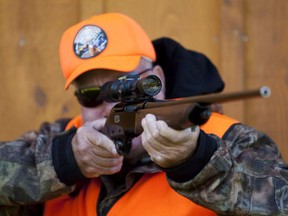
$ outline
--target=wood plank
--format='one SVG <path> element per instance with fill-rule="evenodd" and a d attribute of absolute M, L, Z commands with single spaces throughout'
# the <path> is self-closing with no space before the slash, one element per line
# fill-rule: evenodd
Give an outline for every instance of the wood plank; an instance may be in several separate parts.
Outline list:
<path fill-rule="evenodd" d="M 288 60 L 287 56 L 288 46 L 288 29 L 286 28 L 288 17 L 288 5 L 286 0 L 255 0 L 253 1 L 247 1 L 246 15 L 247 19 L 246 25 L 248 37 L 246 63 L 247 67 L 246 86 L 251 87 L 265 84 L 271 87 L 272 91 L 271 97 L 266 100 L 253 101 L 247 102 L 247 112 L 245 117 L 247 122 L 253 126 L 269 134 L 275 140 L 286 160 L 288 161 L 288 156 L 287 145 L 288 139 L 287 135 L 288 127 L 288 117 L 287 113 L 288 99 L 288 93 L 287 64 Z"/>
<path fill-rule="evenodd" d="M 82 20 L 86 19 L 97 14 L 103 13 L 104 11 L 104 0 L 79 0 L 79 9 L 80 17 L 79 21 Z"/>
<path fill-rule="evenodd" d="M 232 1 L 223 0 L 220 8 L 221 12 L 221 33 L 220 42 L 221 46 L 220 59 L 220 69 L 222 77 L 225 82 L 225 87 L 224 92 L 240 91 L 244 90 L 245 86 L 244 79 L 245 71 L 245 44 L 247 40 L 247 36 L 245 35 L 244 22 L 244 1 L 240 0 Z M 244 121 L 244 104 L 243 100 L 238 102 L 234 102 L 228 103 L 223 104 L 223 109 L 225 114 L 230 116 L 240 121 Z"/>
<path fill-rule="evenodd" d="M 16 2 L 8 1 L 1 1 L 1 33 L 2 37 L 0 42 L 1 46 L 1 50 L 0 58 L 2 63 L 0 85 L 6 91 L 0 91 L 0 96 L 2 103 L 0 107 L 0 119 L 1 123 L 0 132 L 0 140 L 13 139 L 29 129 L 37 129 L 43 121 L 54 121 L 56 118 L 72 116 L 79 111 L 79 107 L 74 106 L 75 100 L 72 95 L 64 92 L 64 80 L 60 70 L 58 51 L 59 40 L 63 31 L 69 26 L 76 22 L 77 6 L 77 1 L 60 1 L 54 0 L 48 1 L 40 1 L 29 0 Z"/>

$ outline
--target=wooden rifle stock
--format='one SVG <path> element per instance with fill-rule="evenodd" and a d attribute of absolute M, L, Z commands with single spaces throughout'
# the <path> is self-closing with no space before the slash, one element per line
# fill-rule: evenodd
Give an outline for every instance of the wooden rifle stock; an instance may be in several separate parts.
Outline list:
<path fill-rule="evenodd" d="M 270 89 L 267 87 L 262 87 L 254 90 L 248 90 L 240 92 L 216 94 L 211 94 L 207 95 L 182 98 L 176 100 L 154 101 L 149 101 L 137 103 L 137 102 L 128 104 L 120 103 L 113 107 L 106 122 L 104 133 L 114 141 L 119 154 L 128 154 L 130 150 L 132 139 L 142 133 L 143 129 L 141 125 L 142 119 L 149 113 L 155 115 L 158 120 L 163 120 L 171 127 L 175 129 L 181 129 L 186 128 L 192 125 L 201 125 L 208 121 L 211 114 L 210 105 L 214 103 L 220 103 L 251 98 L 258 97 L 268 97 L 270 94 Z"/>

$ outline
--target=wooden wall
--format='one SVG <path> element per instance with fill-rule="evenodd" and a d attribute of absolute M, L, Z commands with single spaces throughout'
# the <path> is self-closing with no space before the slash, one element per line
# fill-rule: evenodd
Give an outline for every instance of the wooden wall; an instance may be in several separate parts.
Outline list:
<path fill-rule="evenodd" d="M 130 16 L 140 23 L 147 32 L 151 39 L 163 36 L 173 37 L 187 47 L 206 54 L 218 68 L 226 84 L 225 92 L 242 90 L 267 85 L 272 89 L 272 96 L 267 99 L 256 99 L 224 104 L 225 113 L 261 130 L 268 134 L 277 142 L 284 157 L 288 160 L 287 140 L 288 118 L 286 111 L 288 106 L 288 61 L 287 57 L 288 45 L 288 30 L 286 26 L 288 18 L 288 0 L 181 0 L 177 1 L 171 0 L 64 0 L 34 0 L 16 1 L 0 0 L 0 31 L 1 35 L 0 46 L 0 124 L 0 140 L 9 140 L 14 139 L 25 131 L 38 128 L 43 121 L 52 121 L 61 117 L 72 117 L 80 111 L 73 95 L 72 88 L 65 93 L 64 88 L 64 81 L 60 69 L 58 57 L 58 45 L 61 35 L 65 29 L 81 20 L 96 14 L 106 12 L 121 12 Z"/>

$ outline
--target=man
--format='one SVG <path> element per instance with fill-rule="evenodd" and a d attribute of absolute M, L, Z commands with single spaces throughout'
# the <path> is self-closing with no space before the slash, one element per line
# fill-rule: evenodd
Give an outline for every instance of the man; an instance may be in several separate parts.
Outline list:
<path fill-rule="evenodd" d="M 69 28 L 63 35 L 60 44 L 60 58 L 62 70 L 66 79 L 66 90 L 72 83 L 76 89 L 76 95 L 81 105 L 82 114 L 71 122 L 67 129 L 84 123 L 93 124 L 93 129 L 84 137 L 72 137 L 72 147 L 68 141 L 66 149 L 72 148 L 75 156 L 76 165 L 72 166 L 73 161 L 68 160 L 69 154 L 64 155 L 64 145 L 55 145 L 53 154 L 56 159 L 53 164 L 60 179 L 64 183 L 74 184 L 72 172 L 78 166 L 84 176 L 94 178 L 80 186 L 76 194 L 64 196 L 47 202 L 45 208 L 45 215 L 79 215 L 87 215 L 92 212 L 102 215 L 211 215 L 215 213 L 195 205 L 193 201 L 222 214 L 260 214 L 286 213 L 287 204 L 277 203 L 280 197 L 287 197 L 287 193 L 282 185 L 287 185 L 287 170 L 282 168 L 283 162 L 275 145 L 267 136 L 234 120 L 221 115 L 214 114 L 201 130 L 197 126 L 193 131 L 189 128 L 179 131 L 172 129 L 163 121 L 158 121 L 154 115 L 149 114 L 141 121 L 144 131 L 141 136 L 133 139 L 130 154 L 123 156 L 118 155 L 114 143 L 101 132 L 109 112 L 115 104 L 104 102 L 99 95 L 104 84 L 129 74 L 138 74 L 143 78 L 151 74 L 157 75 L 165 84 L 163 90 L 155 97 L 159 99 L 180 97 L 222 91 L 223 85 L 213 65 L 201 55 L 186 51 L 169 39 L 154 41 L 158 58 L 155 66 L 155 54 L 151 42 L 140 26 L 128 17 L 118 13 L 111 13 L 95 16 Z M 101 52 L 83 57 L 79 56 L 73 46 L 75 42 L 88 46 L 100 34 L 105 36 L 102 40 Z M 194 66 L 209 75 L 189 74 L 182 71 Z M 185 60 L 185 58 L 191 59 L 191 55 L 196 59 L 194 63 Z M 277 178 L 268 177 L 278 171 Z M 63 171 L 62 167 L 67 167 L 68 172 Z M 173 58 L 175 67 L 171 69 Z M 184 65 L 177 63 L 183 61 Z M 56 150 L 61 147 L 62 151 Z M 159 65 L 163 65 L 164 70 Z"/>
<path fill-rule="evenodd" d="M 273 141 L 265 135 L 234 120 L 214 113 L 209 122 L 202 127 L 189 128 L 179 131 L 172 129 L 163 121 L 157 121 L 154 115 L 147 115 L 142 122 L 144 131 L 140 136 L 133 139 L 131 152 L 124 156 L 117 154 L 115 143 L 101 132 L 109 112 L 114 104 L 104 102 L 98 96 L 102 85 L 128 74 L 140 74 L 141 78 L 153 74 L 159 76 L 165 85 L 161 93 L 155 96 L 159 99 L 181 97 L 222 91 L 223 83 L 213 65 L 202 55 L 188 51 L 173 41 L 166 39 L 154 41 L 154 46 L 157 51 L 157 60 L 154 66 L 155 54 L 152 45 L 147 36 L 137 23 L 124 15 L 112 13 L 95 16 L 68 29 L 61 38 L 60 49 L 61 65 L 66 81 L 66 89 L 72 83 L 76 89 L 76 95 L 81 105 L 81 115 L 69 122 L 64 133 L 60 127 L 51 134 L 52 144 L 49 148 L 52 153 L 52 159 L 46 154 L 48 162 L 53 162 L 56 174 L 63 184 L 56 181 L 58 188 L 68 191 L 74 188 L 73 193 L 48 201 L 45 205 L 45 215 L 89 215 L 101 215 L 215 215 L 214 212 L 196 205 L 195 203 L 202 205 L 222 215 L 270 215 L 287 213 L 287 166 L 283 162 Z M 89 43 L 101 33 L 101 47 L 93 47 Z M 76 47 L 92 47 L 98 52 L 82 52 Z M 188 70 L 192 66 L 198 73 Z M 185 60 L 195 59 L 190 62 Z"/>

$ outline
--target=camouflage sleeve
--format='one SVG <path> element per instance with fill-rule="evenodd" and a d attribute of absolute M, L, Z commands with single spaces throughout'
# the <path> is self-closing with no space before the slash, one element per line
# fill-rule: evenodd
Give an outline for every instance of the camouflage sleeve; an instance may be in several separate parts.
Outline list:
<path fill-rule="evenodd" d="M 31 204 L 44 201 L 49 199 L 71 191 L 73 187 L 68 187 L 59 181 L 53 168 L 51 152 L 52 139 L 56 134 L 58 135 L 63 133 L 63 122 L 57 122 L 52 124 L 44 123 L 38 132 L 32 131 L 26 133 L 15 141 L 7 142 L 0 142 L 0 191 L 0 206 L 9 206 L 25 204 Z"/>
<path fill-rule="evenodd" d="M 171 186 L 179 193 L 196 203 L 213 210 L 220 215 L 288 215 L 288 165 L 284 163 L 282 159 L 275 143 L 266 135 L 244 125 L 239 124 L 232 127 L 222 140 L 213 135 L 209 135 L 217 141 L 218 148 L 204 168 L 191 180 L 181 183 L 168 179 Z"/>

